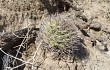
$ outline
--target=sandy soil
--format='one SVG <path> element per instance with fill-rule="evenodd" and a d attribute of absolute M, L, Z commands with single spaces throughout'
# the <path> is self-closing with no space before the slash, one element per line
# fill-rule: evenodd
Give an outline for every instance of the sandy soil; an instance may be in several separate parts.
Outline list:
<path fill-rule="evenodd" d="M 26 64 L 25 68 L 20 69 L 23 70 L 110 70 L 110 43 L 109 45 L 110 39 L 110 1 L 108 0 L 72 0 L 74 5 L 77 6 L 78 10 L 79 8 L 83 9 L 78 11 L 73 8 L 67 8 L 69 9 L 65 11 L 64 9 L 54 6 L 49 5 L 51 4 L 55 4 L 51 1 L 55 1 L 53 0 L 11 0 L 0 0 L 0 34 L 6 32 L 10 32 L 14 31 L 28 27 L 34 26 L 36 27 L 40 27 L 40 23 L 41 24 L 45 22 L 46 23 L 50 20 L 46 20 L 51 16 L 51 17 L 55 15 L 60 16 L 61 19 L 66 19 L 63 17 L 67 17 L 69 22 L 69 20 L 73 20 L 72 23 L 75 23 L 78 27 L 79 25 L 79 32 L 78 36 L 81 33 L 80 37 L 84 40 L 85 46 L 84 46 L 87 50 L 89 53 L 89 55 L 87 59 L 81 60 L 77 60 L 71 63 L 71 60 L 68 59 L 66 62 L 62 60 L 53 60 L 52 56 L 50 56 L 54 54 L 52 53 L 47 53 L 41 48 L 43 44 L 42 41 L 42 39 L 38 38 L 36 39 L 35 44 L 31 44 L 29 49 L 23 53 L 22 58 L 23 60 L 33 62 L 33 65 Z M 84 30 L 89 36 L 89 37 L 81 32 L 81 30 Z M 109 51 L 103 50 L 105 49 L 105 45 L 108 45 L 106 46 L 108 50 Z M 94 47 L 93 44 L 94 40 L 96 43 L 96 45 Z M 71 0 L 68 0 L 71 2 L 67 2 L 72 4 Z M 65 2 L 67 0 L 61 0 Z M 34 59 L 32 60 L 30 60 L 32 58 Z M 93 20 L 90 19 L 94 18 L 93 19 Z M 92 23 L 94 24 L 89 24 Z M 96 30 L 99 29 L 98 31 Z"/>

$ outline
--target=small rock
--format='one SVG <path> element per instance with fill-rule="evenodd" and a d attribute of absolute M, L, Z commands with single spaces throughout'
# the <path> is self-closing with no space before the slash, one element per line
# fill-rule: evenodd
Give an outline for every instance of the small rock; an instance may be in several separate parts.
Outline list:
<path fill-rule="evenodd" d="M 101 27 L 101 23 L 94 21 L 92 21 L 91 25 L 90 23 L 90 28 L 95 30 L 96 31 L 100 31 L 102 26 Z"/>
<path fill-rule="evenodd" d="M 88 22 L 88 18 L 84 15 L 83 16 L 82 12 L 77 12 L 76 14 L 75 12 L 75 16 L 80 18 L 81 19 L 86 22 Z"/>

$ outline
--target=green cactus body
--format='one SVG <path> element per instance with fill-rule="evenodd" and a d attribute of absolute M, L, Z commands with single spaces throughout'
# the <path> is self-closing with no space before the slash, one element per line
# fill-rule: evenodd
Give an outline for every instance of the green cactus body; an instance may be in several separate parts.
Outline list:
<path fill-rule="evenodd" d="M 45 32 L 46 30 L 45 35 L 49 45 L 52 47 L 64 48 L 66 45 L 70 40 L 71 35 L 68 31 L 61 28 L 61 23 L 58 22 L 54 20 L 51 20 L 49 25 L 46 27 Z"/>

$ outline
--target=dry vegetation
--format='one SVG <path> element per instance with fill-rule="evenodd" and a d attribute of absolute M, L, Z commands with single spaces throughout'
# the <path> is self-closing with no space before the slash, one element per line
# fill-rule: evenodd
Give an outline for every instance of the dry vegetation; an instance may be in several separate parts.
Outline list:
<path fill-rule="evenodd" d="M 0 70 L 110 70 L 110 43 L 109 45 L 110 39 L 110 1 L 108 0 L 0 0 Z"/>

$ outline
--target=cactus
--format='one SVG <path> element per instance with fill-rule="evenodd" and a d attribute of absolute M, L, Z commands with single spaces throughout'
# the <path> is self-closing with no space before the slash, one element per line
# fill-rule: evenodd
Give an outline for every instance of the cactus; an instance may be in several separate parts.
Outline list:
<path fill-rule="evenodd" d="M 84 47 L 84 44 L 82 38 L 81 40 L 80 32 L 79 32 L 77 27 L 75 26 L 73 21 L 71 20 L 66 20 L 69 18 L 60 18 L 56 17 L 49 19 L 48 18 L 44 19 L 44 23 L 41 26 L 41 35 L 44 41 L 45 44 L 46 42 L 45 46 L 43 46 L 44 51 L 46 48 L 47 52 L 51 52 L 53 55 L 51 56 L 55 58 L 53 59 L 61 59 L 65 58 L 66 60 L 66 58 L 73 59 L 73 58 L 78 59 L 83 59 L 87 57 L 88 55 L 87 51 Z"/>
<path fill-rule="evenodd" d="M 50 23 L 45 29 L 45 38 L 47 41 L 50 47 L 53 47 L 62 48 L 66 47 L 66 45 L 70 40 L 71 34 L 66 30 L 62 29 L 61 24 L 61 23 L 57 21 L 52 19 L 51 21 L 50 19 Z"/>

